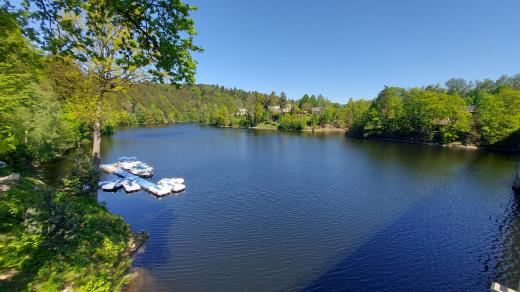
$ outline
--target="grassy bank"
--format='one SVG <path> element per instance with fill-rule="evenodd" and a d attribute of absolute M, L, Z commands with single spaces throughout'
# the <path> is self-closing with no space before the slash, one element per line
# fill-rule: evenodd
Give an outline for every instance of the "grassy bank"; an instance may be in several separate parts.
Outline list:
<path fill-rule="evenodd" d="M 95 197 L 95 171 L 84 161 L 74 163 L 70 174 L 59 188 L 52 189 L 36 178 L 36 174 L 26 174 L 6 192 L 0 194 L 0 277 L 0 290 L 7 291 L 33 290 L 40 291 L 60 291 L 65 289 L 77 291 L 117 291 L 126 281 L 126 274 L 131 264 L 131 255 L 136 246 L 135 237 L 128 226 L 120 217 L 110 213 L 105 207 L 98 204 Z"/>

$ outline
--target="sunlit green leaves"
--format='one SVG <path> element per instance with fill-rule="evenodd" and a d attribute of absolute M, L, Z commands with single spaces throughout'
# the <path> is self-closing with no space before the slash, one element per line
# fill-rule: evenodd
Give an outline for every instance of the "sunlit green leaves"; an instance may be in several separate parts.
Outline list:
<path fill-rule="evenodd" d="M 487 143 L 492 144 L 499 143 L 507 138 L 512 134 L 520 130 L 520 91 L 507 88 L 501 88 L 499 92 L 493 95 L 485 95 L 480 101 L 478 107 L 478 125 L 484 139 Z"/>
<path fill-rule="evenodd" d="M 136 0 L 132 1 L 122 0 L 113 1 L 101 0 L 87 0 L 79 1 L 53 0 L 35 1 L 31 0 L 26 7 L 27 14 L 40 23 L 41 33 L 40 42 L 45 49 L 57 53 L 73 55 L 77 61 L 94 63 L 94 68 L 89 68 L 100 74 L 109 74 L 104 77 L 122 78 L 139 77 L 125 74 L 136 73 L 140 67 L 151 77 L 159 81 L 167 81 L 175 83 L 183 82 L 194 83 L 195 63 L 190 53 L 201 49 L 193 44 L 193 38 L 196 34 L 193 21 L 190 17 L 190 12 L 196 8 L 176 0 Z"/>

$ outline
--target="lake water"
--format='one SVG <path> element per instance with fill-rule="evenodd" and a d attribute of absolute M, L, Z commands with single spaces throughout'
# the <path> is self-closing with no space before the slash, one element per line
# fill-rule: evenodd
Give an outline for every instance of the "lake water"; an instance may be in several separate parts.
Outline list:
<path fill-rule="evenodd" d="M 520 201 L 510 189 L 518 161 L 518 156 L 501 153 L 447 149 L 439 147 L 355 139 L 336 134 L 305 134 L 237 129 L 202 128 L 191 123 L 171 126 L 122 130 L 103 140 L 103 162 L 113 162 L 118 156 L 136 156 L 156 167 L 155 180 L 165 177 L 182 177 L 186 179 L 187 190 L 181 194 L 158 199 L 144 192 L 129 194 L 99 192 L 99 199 L 113 212 L 122 216 L 137 231 L 146 230 L 151 234 L 143 252 L 136 256 L 134 266 L 146 270 L 146 291 L 269 291 L 316 290 L 373 291 L 488 291 L 492 280 L 516 287 L 520 278 Z"/>

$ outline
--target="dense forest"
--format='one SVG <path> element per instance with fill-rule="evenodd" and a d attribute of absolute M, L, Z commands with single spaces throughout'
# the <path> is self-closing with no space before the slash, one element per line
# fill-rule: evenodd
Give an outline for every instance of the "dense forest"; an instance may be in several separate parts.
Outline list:
<path fill-rule="evenodd" d="M 211 85 L 196 85 L 188 87 L 177 88 L 173 86 L 149 83 L 133 84 L 130 90 L 119 96 L 119 108 L 125 110 L 118 116 L 124 119 L 118 121 L 119 125 L 176 122 L 199 122 L 203 125 L 209 125 L 221 127 L 252 127 L 269 125 L 283 129 L 303 130 L 307 128 L 314 129 L 321 127 L 339 128 L 345 129 L 362 108 L 368 108 L 369 102 L 364 100 L 351 101 L 345 106 L 330 101 L 321 95 L 305 95 L 299 100 L 290 100 L 283 91 L 278 96 L 274 91 L 269 94 L 254 92 L 250 92 L 238 89 L 228 89 L 224 87 Z"/>
<path fill-rule="evenodd" d="M 513 77 L 503 76 L 495 81 L 487 79 L 483 81 L 468 82 L 463 79 L 451 79 L 446 82 L 444 87 L 436 85 L 419 88 L 406 89 L 394 87 L 388 87 L 382 90 L 362 118 L 354 122 L 353 126 L 348 133 L 352 135 L 366 137 L 377 137 L 424 142 L 434 142 L 444 144 L 456 142 L 466 144 L 500 147 L 518 147 L 519 140 L 518 131 L 520 127 L 520 74 Z"/>

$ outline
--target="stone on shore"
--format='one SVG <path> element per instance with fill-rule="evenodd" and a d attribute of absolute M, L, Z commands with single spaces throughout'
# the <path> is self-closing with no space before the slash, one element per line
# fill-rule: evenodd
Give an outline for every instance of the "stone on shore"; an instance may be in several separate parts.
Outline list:
<path fill-rule="evenodd" d="M 11 173 L 10 175 L 2 177 L 0 177 L 0 183 L 7 183 L 13 181 L 18 181 L 20 178 L 20 174 L 16 173 Z"/>
<path fill-rule="evenodd" d="M 11 187 L 9 185 L 1 184 L 0 185 L 0 192 L 5 192 L 9 191 Z"/>

